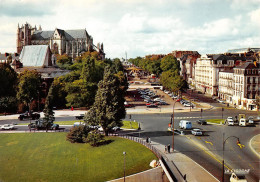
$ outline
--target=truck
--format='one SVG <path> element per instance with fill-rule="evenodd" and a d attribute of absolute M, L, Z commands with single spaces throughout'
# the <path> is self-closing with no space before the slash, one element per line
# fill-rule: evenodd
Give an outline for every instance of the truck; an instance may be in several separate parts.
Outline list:
<path fill-rule="evenodd" d="M 179 127 L 182 129 L 192 129 L 192 125 L 191 121 L 183 120 L 182 119 L 179 123 Z"/>
<path fill-rule="evenodd" d="M 46 127 L 46 123 L 42 120 L 44 119 L 39 119 L 35 121 L 30 123 L 31 124 L 28 124 L 29 129 L 36 129 L 38 130 L 43 129 L 54 130 L 52 129 L 56 130 L 59 129 L 59 125 L 57 124 L 52 123 L 54 122 L 49 122 Z"/>
<path fill-rule="evenodd" d="M 36 112 L 30 112 L 26 111 L 25 113 L 20 114 L 18 118 L 20 120 L 29 119 L 36 120 L 34 119 L 39 119 L 40 118 L 40 114 Z"/>

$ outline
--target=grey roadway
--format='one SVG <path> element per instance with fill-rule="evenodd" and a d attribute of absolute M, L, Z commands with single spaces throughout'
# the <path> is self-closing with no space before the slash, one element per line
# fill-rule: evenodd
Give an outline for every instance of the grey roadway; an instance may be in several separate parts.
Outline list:
<path fill-rule="evenodd" d="M 228 139 L 225 145 L 225 162 L 230 169 L 241 169 L 250 170 L 248 177 L 249 181 L 259 181 L 259 158 L 249 149 L 249 140 L 255 135 L 260 133 L 260 129 L 258 125 L 253 127 L 225 126 L 212 125 L 200 126 L 195 123 L 196 118 L 200 117 L 200 112 L 196 113 L 175 113 L 175 128 L 177 128 L 178 121 L 182 118 L 187 118 L 193 122 L 193 127 L 202 128 L 206 135 L 202 137 L 196 137 L 189 135 L 182 136 L 178 135 L 175 136 L 175 148 L 176 150 L 185 154 L 190 157 L 219 179 L 221 179 L 222 145 L 223 133 L 225 133 L 225 138 L 231 136 L 235 136 L 239 137 L 241 142 L 245 147 L 241 149 L 237 146 L 235 137 Z M 144 132 L 140 135 L 144 137 L 149 136 L 154 141 L 166 145 L 172 143 L 172 136 L 166 131 L 170 118 L 170 114 L 157 114 L 147 115 L 141 114 L 143 115 L 132 115 L 132 118 L 138 121 L 142 121 L 141 126 Z M 222 118 L 221 113 L 214 111 L 208 111 L 204 113 L 204 118 Z M 242 111 L 233 110 L 234 111 L 227 114 L 232 116 Z M 226 181 L 229 176 L 226 174 Z M 255 114 L 250 112 L 251 116 Z M 195 118 L 189 118 L 194 116 Z"/>

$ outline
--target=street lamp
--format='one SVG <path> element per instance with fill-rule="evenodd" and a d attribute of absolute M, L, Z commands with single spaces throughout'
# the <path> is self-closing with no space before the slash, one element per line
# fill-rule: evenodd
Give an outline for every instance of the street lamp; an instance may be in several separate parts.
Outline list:
<path fill-rule="evenodd" d="M 123 152 L 124 158 L 124 182 L 125 182 L 125 171 L 126 163 L 125 158 L 126 152 L 125 151 Z"/>
<path fill-rule="evenodd" d="M 224 140 L 225 137 L 225 133 L 223 133 L 223 154 L 222 169 L 222 182 L 224 182 L 224 166 L 225 168 L 224 159 L 224 149 L 225 143 L 229 138 L 233 137 L 237 139 L 237 143 L 239 146 L 240 143 L 239 138 L 235 136 L 230 136 Z"/>
<path fill-rule="evenodd" d="M 172 129 L 173 133 L 172 140 L 172 148 L 174 152 L 174 111 L 175 103 L 178 101 L 176 100 L 173 104 L 173 108 L 172 121 Z"/>

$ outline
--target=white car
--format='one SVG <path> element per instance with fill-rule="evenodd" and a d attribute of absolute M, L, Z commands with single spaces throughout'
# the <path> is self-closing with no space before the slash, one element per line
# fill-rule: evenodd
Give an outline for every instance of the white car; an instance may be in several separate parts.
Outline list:
<path fill-rule="evenodd" d="M 14 128 L 15 127 L 11 124 L 5 124 L 1 126 L 1 129 L 4 130 L 13 130 Z"/>
<path fill-rule="evenodd" d="M 199 129 L 194 129 L 190 132 L 194 135 L 197 136 L 201 136 L 202 135 L 202 131 Z"/>
<path fill-rule="evenodd" d="M 162 101 L 162 99 L 160 98 L 156 98 L 152 101 L 157 102 Z"/>
<path fill-rule="evenodd" d="M 185 108 L 186 107 L 192 107 L 194 105 L 191 103 L 187 102 L 183 104 Z"/>
<path fill-rule="evenodd" d="M 248 119 L 248 123 L 250 124 L 254 124 L 254 118 L 251 116 L 249 116 Z"/>
<path fill-rule="evenodd" d="M 226 122 L 229 126 L 233 126 L 234 125 L 234 121 L 232 117 L 228 117 L 226 120 Z"/>

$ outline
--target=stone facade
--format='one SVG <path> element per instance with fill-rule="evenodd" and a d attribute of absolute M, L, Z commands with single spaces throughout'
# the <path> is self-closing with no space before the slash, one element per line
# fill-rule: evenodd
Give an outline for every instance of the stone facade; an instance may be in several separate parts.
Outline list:
<path fill-rule="evenodd" d="M 105 55 L 103 47 L 103 43 L 96 46 L 93 43 L 93 39 L 88 33 L 85 29 L 72 30 L 68 30 L 56 29 L 52 31 L 42 31 L 42 29 L 39 25 L 39 28 L 30 26 L 32 25 L 27 23 L 19 28 L 18 24 L 17 35 L 17 53 L 21 53 L 24 46 L 29 45 L 49 45 L 49 46 L 53 53 L 60 54 L 60 55 L 65 54 L 73 58 L 79 56 L 82 52 L 91 51 L 96 51 L 101 54 L 103 59 L 105 58 Z"/>
<path fill-rule="evenodd" d="M 223 71 L 219 72 L 219 82 L 218 95 L 221 100 L 225 100 L 227 103 L 234 104 L 232 99 L 234 94 L 234 83 L 233 79 L 234 75 L 233 70 L 228 70 L 230 71 Z"/>

